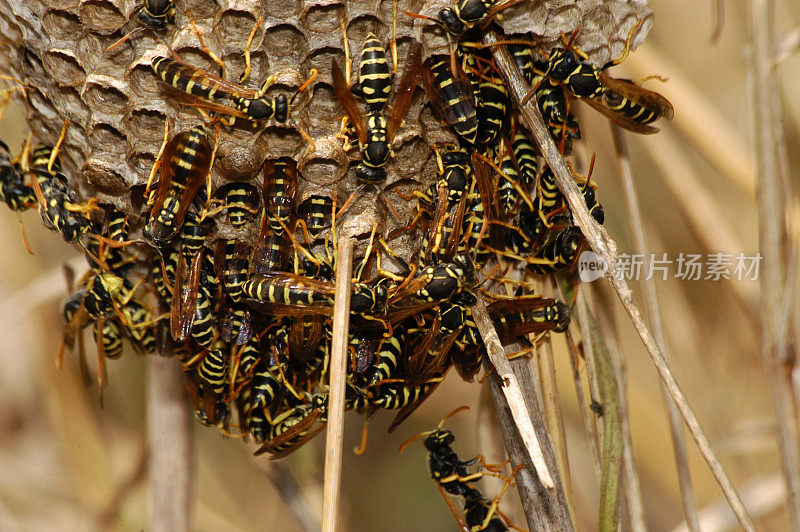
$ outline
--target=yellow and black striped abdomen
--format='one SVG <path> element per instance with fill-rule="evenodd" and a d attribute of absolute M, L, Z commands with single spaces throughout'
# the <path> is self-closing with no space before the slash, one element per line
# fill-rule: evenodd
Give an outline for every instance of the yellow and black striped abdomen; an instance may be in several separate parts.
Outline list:
<path fill-rule="evenodd" d="M 195 69 L 168 57 L 156 56 L 151 61 L 151 65 L 155 73 L 162 81 L 179 90 L 199 97 L 214 102 L 230 98 L 232 96 L 212 79 Z"/>
<path fill-rule="evenodd" d="M 361 94 L 370 110 L 380 110 L 387 102 L 391 93 L 392 77 L 384 47 L 374 34 L 369 33 L 362 49 L 361 60 L 359 66 L 359 82 Z"/>

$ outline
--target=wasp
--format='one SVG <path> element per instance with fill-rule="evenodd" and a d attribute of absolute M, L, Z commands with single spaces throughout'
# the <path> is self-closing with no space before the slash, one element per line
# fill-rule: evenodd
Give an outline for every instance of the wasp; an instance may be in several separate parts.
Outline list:
<path fill-rule="evenodd" d="M 470 36 L 465 38 L 475 42 L 460 41 L 457 51 L 462 60 L 462 67 L 472 84 L 476 102 L 476 112 L 478 123 L 477 143 L 482 146 L 489 146 L 493 145 L 499 134 L 507 125 L 508 111 L 510 107 L 510 102 L 507 89 L 503 80 L 496 68 L 490 51 L 482 47 L 480 43 L 481 34 L 470 29 Z"/>
<path fill-rule="evenodd" d="M 145 0 L 139 11 L 138 16 L 139 22 L 148 27 L 155 30 L 160 30 L 165 28 L 168 23 L 173 21 L 175 10 L 174 0 Z"/>
<path fill-rule="evenodd" d="M 332 63 L 332 72 L 334 91 L 337 98 L 346 111 L 349 122 L 354 127 L 363 159 L 356 172 L 357 177 L 364 181 L 376 183 L 382 182 L 386 177 L 385 166 L 392 152 L 391 145 L 411 102 L 418 81 L 417 77 L 421 64 L 421 45 L 415 41 L 411 45 L 406 61 L 406 66 L 396 91 L 394 107 L 388 120 L 383 108 L 388 100 L 384 97 L 387 82 L 391 86 L 391 76 L 384 76 L 385 52 L 377 39 L 372 34 L 367 40 L 360 64 L 360 71 L 364 77 L 360 89 L 367 104 L 367 114 L 363 116 L 339 64 L 335 57 Z"/>
<path fill-rule="evenodd" d="M 544 75 L 556 82 L 561 84 L 574 96 L 585 101 L 620 127 L 642 134 L 652 134 L 660 130 L 649 124 L 660 118 L 672 119 L 674 111 L 670 102 L 660 94 L 643 88 L 629 80 L 616 79 L 606 74 L 605 70 L 624 61 L 630 49 L 630 42 L 636 29 L 641 25 L 641 20 L 632 29 L 626 41 L 625 50 L 620 58 L 613 60 L 599 68 L 590 63 L 585 52 L 573 47 L 570 40 L 565 48 L 557 48 L 551 51 Z"/>
<path fill-rule="evenodd" d="M 548 263 L 529 263 L 527 267 L 530 271 L 540 274 L 549 274 L 569 267 L 574 261 L 576 257 L 582 237 L 580 229 L 573 225 L 568 225 L 555 236 L 552 241 L 533 254 L 533 258 L 546 260 Z"/>
<path fill-rule="evenodd" d="M 286 456 L 312 439 L 325 427 L 325 423 L 317 423 L 321 415 L 321 410 L 309 404 L 304 404 L 295 407 L 283 413 L 269 428 L 267 437 L 263 446 L 256 451 L 256 456 L 267 452 L 273 455 L 270 459 L 276 459 Z"/>
<path fill-rule="evenodd" d="M 478 530 L 505 531 L 509 529 L 508 520 L 504 515 L 501 519 L 498 503 L 519 469 L 515 469 L 510 477 L 506 479 L 499 472 L 499 466 L 487 465 L 484 456 L 478 455 L 470 460 L 461 460 L 452 447 L 455 437 L 451 430 L 443 428 L 444 421 L 456 413 L 469 407 L 461 407 L 442 420 L 437 429 L 417 435 L 403 443 L 400 448 L 401 453 L 412 441 L 424 436 L 424 445 L 428 453 L 428 463 L 430 474 L 453 516 L 459 524 L 461 530 L 473 532 Z M 492 500 L 483 495 L 475 484 L 486 475 L 497 476 L 506 480 L 506 484 L 496 498 Z M 460 496 L 464 501 L 463 512 L 455 505 L 449 496 Z M 479 464 L 484 468 L 470 474 L 469 467 Z"/>
<path fill-rule="evenodd" d="M 237 303 L 241 302 L 244 296 L 242 289 L 242 284 L 247 280 L 248 274 L 248 261 L 249 248 L 246 244 L 234 239 L 218 240 L 214 261 L 215 265 L 222 266 L 222 271 L 219 276 L 226 292 L 233 302 Z"/>
<path fill-rule="evenodd" d="M 557 332 L 565 332 L 570 322 L 570 314 L 569 309 L 565 304 L 558 300 L 536 296 L 522 296 L 511 299 L 500 299 L 491 303 L 487 307 L 500 337 L 501 341 L 508 341 L 517 337 L 551 330 Z"/>
<path fill-rule="evenodd" d="M 4 201 L 12 210 L 19 211 L 23 211 L 36 205 L 37 203 L 36 197 L 32 188 L 24 184 L 23 174 L 19 170 L 18 166 L 12 163 L 10 150 L 6 144 L 0 141 L 0 200 Z"/>
<path fill-rule="evenodd" d="M 451 70 L 446 56 L 431 56 L 428 67 L 423 70 L 423 84 L 435 111 L 444 122 L 455 130 L 459 137 L 471 145 L 476 143 L 478 132 L 478 119 L 476 110 L 475 97 L 471 82 L 458 64 L 455 73 Z"/>
<path fill-rule="evenodd" d="M 175 9 L 174 0 L 144 0 L 143 4 L 138 8 L 137 19 L 142 26 L 131 31 L 105 50 L 110 52 L 121 45 L 135 34 L 147 28 L 157 31 L 163 30 L 166 26 L 174 21 L 174 17 Z"/>
<path fill-rule="evenodd" d="M 459 37 L 468 29 L 493 17 L 499 12 L 520 2 L 523 0 L 455 0 L 454 5 L 440 10 L 437 19 L 405 11 L 409 16 L 431 20 L 442 26 L 452 36 Z"/>
<path fill-rule="evenodd" d="M 389 307 L 405 306 L 403 303 L 410 298 L 425 303 L 436 303 L 445 301 L 465 291 L 468 285 L 475 284 L 475 266 L 466 253 L 457 253 L 451 261 L 433 266 L 427 266 L 421 269 L 416 277 L 398 286 L 389 298 Z"/>
<path fill-rule="evenodd" d="M 433 230 L 432 235 L 426 231 L 423 241 L 423 249 L 425 249 L 425 262 L 436 264 L 447 261 L 453 257 L 457 250 L 466 207 L 467 191 L 472 179 L 472 168 L 469 156 L 466 151 L 451 145 L 445 145 L 443 149 L 436 149 L 436 156 L 439 167 L 439 176 L 436 186 L 436 202 L 433 220 Z M 421 197 L 421 204 L 425 201 Z M 432 197 L 427 201 L 433 201 Z"/>
<path fill-rule="evenodd" d="M 306 230 L 308 234 L 308 244 L 313 243 L 323 231 L 331 226 L 333 217 L 333 199 L 327 196 L 313 195 L 303 201 L 299 207 L 299 216 L 304 222 Z"/>
<path fill-rule="evenodd" d="M 174 136 L 166 145 L 163 154 L 164 162 L 160 164 L 160 174 L 157 189 L 148 220 L 143 231 L 144 237 L 159 245 L 164 245 L 177 235 L 191 206 L 199 197 L 198 193 L 208 178 L 213 158 L 212 149 L 204 126 L 199 125 Z"/>
<path fill-rule="evenodd" d="M 32 153 L 31 168 L 34 178 L 31 182 L 32 188 L 40 206 L 40 214 L 46 226 L 59 232 L 64 240 L 68 242 L 75 242 L 85 233 L 89 230 L 90 222 L 86 215 L 95 208 L 94 202 L 88 202 L 83 205 L 76 203 L 74 193 L 70 187 L 67 178 L 54 164 L 52 170 L 48 170 L 46 161 L 50 159 L 52 148 L 45 146 L 41 146 Z"/>
<path fill-rule="evenodd" d="M 219 187 L 216 192 L 216 197 L 222 201 L 223 205 L 217 209 L 206 214 L 208 217 L 218 210 L 227 210 L 227 217 L 233 227 L 238 231 L 242 230 L 257 211 L 258 205 L 258 191 L 256 187 L 248 183 L 232 182 Z"/>
<path fill-rule="evenodd" d="M 203 358 L 198 369 L 198 373 L 203 382 L 203 387 L 207 386 L 210 391 L 217 395 L 221 395 L 224 390 L 227 371 L 227 364 L 224 352 L 225 344 L 222 340 L 217 340 Z"/>
<path fill-rule="evenodd" d="M 285 161 L 265 161 L 263 168 L 263 175 L 264 179 L 262 192 L 264 208 L 257 243 L 253 251 L 250 263 L 252 275 L 262 275 L 274 271 L 280 271 L 286 268 L 290 253 L 289 248 L 291 241 L 287 232 L 293 230 L 293 223 L 298 185 L 298 175 L 296 163 L 290 159 Z"/>
<path fill-rule="evenodd" d="M 273 272 L 271 273 L 252 277 L 242 284 L 242 290 L 248 298 L 247 302 L 254 308 L 271 313 L 291 313 L 296 315 L 309 314 L 331 314 L 334 302 L 334 283 L 284 272 Z M 350 311 L 361 314 L 373 313 L 380 314 L 386 303 L 387 289 L 381 284 L 373 288 L 363 283 L 354 283 L 352 287 Z"/>
<path fill-rule="evenodd" d="M 246 117 L 254 121 L 274 119 L 277 123 L 284 123 L 288 120 L 290 101 L 284 93 L 268 98 L 265 93 L 277 78 L 276 74 L 269 76 L 257 91 L 228 82 L 201 69 L 189 65 L 175 58 L 162 56 L 154 56 L 151 61 L 151 66 L 158 77 L 167 84 L 178 90 L 218 105 L 209 106 L 211 109 L 225 113 L 235 117 Z M 231 108 L 224 104 L 229 103 Z"/>

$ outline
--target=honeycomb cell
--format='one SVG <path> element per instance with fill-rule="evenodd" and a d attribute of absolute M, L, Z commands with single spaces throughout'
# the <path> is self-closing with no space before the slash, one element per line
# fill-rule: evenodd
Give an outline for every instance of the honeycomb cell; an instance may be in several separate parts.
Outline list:
<path fill-rule="evenodd" d="M 53 81 L 48 77 L 41 59 L 35 52 L 26 46 L 19 47 L 20 63 L 22 69 L 23 81 L 28 81 L 39 87 L 49 87 Z"/>
<path fill-rule="evenodd" d="M 94 155 L 87 159 L 81 170 L 82 175 L 84 176 L 90 185 L 98 191 L 111 196 L 120 196 L 124 194 L 128 191 L 128 187 L 120 171 L 120 165 L 125 163 L 117 156 L 104 155 L 103 157 Z M 111 163 L 114 160 L 120 161 L 116 163 Z"/>
<path fill-rule="evenodd" d="M 348 158 L 342 149 L 341 140 L 330 135 L 325 137 L 315 138 L 315 146 L 313 151 L 308 146 L 298 158 L 298 168 L 304 179 L 310 183 L 320 186 L 329 186 L 343 180 L 349 168 Z"/>
<path fill-rule="evenodd" d="M 178 14 L 189 12 L 196 21 L 209 18 L 215 15 L 220 10 L 220 2 L 213 0 L 182 0 L 179 4 L 181 7 Z M 175 21 L 185 25 L 189 24 L 188 20 L 180 20 Z M 235 1 L 229 0 L 226 2 L 222 2 L 227 4 L 238 3 Z"/>
<path fill-rule="evenodd" d="M 137 152 L 131 154 L 127 157 L 128 165 L 132 172 L 136 175 L 137 182 L 145 183 L 157 158 L 154 154 L 145 152 Z"/>
<path fill-rule="evenodd" d="M 369 33 L 374 33 L 381 41 L 385 48 L 388 43 L 382 38 L 387 32 L 379 19 L 372 15 L 361 15 L 350 21 L 347 26 L 348 39 L 350 43 L 351 54 L 354 61 L 354 65 L 357 65 L 357 61 L 360 56 L 362 47 L 365 40 Z"/>
<path fill-rule="evenodd" d="M 250 13 L 240 10 L 230 9 L 223 12 L 214 27 L 214 31 L 218 33 L 224 42 L 233 42 L 242 40 L 243 36 L 246 39 L 254 28 L 257 19 Z"/>
<path fill-rule="evenodd" d="M 109 34 L 118 30 L 127 22 L 127 18 L 124 14 L 124 9 L 122 8 L 123 0 L 84 0 L 80 5 L 78 12 L 81 22 L 89 29 L 104 34 Z"/>
<path fill-rule="evenodd" d="M 96 111 L 107 114 L 120 114 L 124 113 L 128 99 L 126 95 L 127 85 L 110 76 L 93 75 L 87 77 L 81 96 L 85 103 L 91 108 Z"/>
<path fill-rule="evenodd" d="M 76 39 L 80 36 L 83 30 L 79 17 L 72 12 L 61 10 L 51 10 L 45 14 L 43 21 L 43 28 L 48 34 L 69 37 Z"/>
<path fill-rule="evenodd" d="M 255 51 L 250 53 L 251 61 L 251 69 L 247 80 L 241 85 L 248 87 L 259 88 L 263 81 L 270 75 L 269 60 L 266 53 L 259 51 Z M 244 71 L 246 67 L 244 55 L 239 48 L 231 53 L 223 55 L 221 58 L 226 67 L 228 79 L 237 80 Z"/>
<path fill-rule="evenodd" d="M 260 173 L 264 158 L 265 148 L 263 140 L 259 145 L 246 145 L 228 142 L 223 139 L 220 143 L 215 162 L 215 170 L 224 182 L 233 181 L 249 181 L 257 177 Z"/>
<path fill-rule="evenodd" d="M 302 5 L 302 0 L 263 0 L 262 6 L 266 15 L 278 19 L 283 20 L 298 14 L 300 12 Z"/>
<path fill-rule="evenodd" d="M 124 134 L 116 127 L 108 123 L 101 122 L 97 122 L 90 127 L 89 134 L 89 138 L 92 145 L 101 149 L 105 152 L 122 153 L 125 151 L 126 141 Z"/>
<path fill-rule="evenodd" d="M 344 117 L 344 110 L 336 106 L 332 106 L 331 103 L 335 98 L 333 89 L 325 84 L 319 84 L 314 87 L 308 110 L 312 126 L 310 133 L 315 137 L 319 137 L 334 134 L 339 131 L 339 124 L 338 119 L 340 115 Z"/>
<path fill-rule="evenodd" d="M 164 125 L 166 118 L 165 113 L 158 109 L 142 108 L 131 109 L 125 117 L 123 121 L 128 131 L 128 138 L 132 144 L 137 145 L 144 143 L 152 144 L 161 142 L 163 138 Z"/>
<path fill-rule="evenodd" d="M 72 87 L 55 87 L 49 93 L 50 99 L 54 106 L 59 110 L 61 115 L 69 120 L 74 124 L 84 127 L 88 124 L 91 116 L 91 110 L 89 106 L 83 102 L 77 89 Z"/>
<path fill-rule="evenodd" d="M 311 6 L 305 13 L 303 18 L 308 31 L 316 33 L 329 33 L 338 31 L 340 27 L 340 17 L 344 16 L 345 10 L 343 5 L 339 3 Z"/>
<path fill-rule="evenodd" d="M 160 93 L 163 85 L 154 73 L 148 60 L 146 63 L 142 62 L 135 65 L 130 70 L 128 75 L 130 89 L 137 95 L 144 97 L 157 97 Z"/>
<path fill-rule="evenodd" d="M 264 49 L 270 50 L 270 54 L 274 62 L 280 62 L 281 66 L 290 67 L 296 67 L 299 62 L 308 53 L 308 43 L 306 38 L 301 32 L 291 25 L 286 24 L 282 24 L 277 26 L 272 27 L 267 30 L 264 41 Z"/>
<path fill-rule="evenodd" d="M 106 49 L 118 41 L 116 35 L 108 36 L 92 32 L 86 32 L 77 43 L 76 54 L 83 59 L 87 71 L 99 73 L 118 78 L 124 78 L 126 66 L 134 60 L 134 50 L 131 42 L 127 41 L 110 52 Z"/>
<path fill-rule="evenodd" d="M 69 49 L 51 49 L 44 52 L 43 62 L 44 68 L 54 81 L 58 84 L 64 86 L 76 86 L 82 84 L 86 76 L 85 70 L 75 55 L 74 51 Z"/>

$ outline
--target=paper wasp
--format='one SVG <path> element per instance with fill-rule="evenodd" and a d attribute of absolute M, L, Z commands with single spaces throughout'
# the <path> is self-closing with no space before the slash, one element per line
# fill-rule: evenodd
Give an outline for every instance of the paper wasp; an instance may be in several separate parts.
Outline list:
<path fill-rule="evenodd" d="M 457 409 L 443 419 L 435 430 L 419 434 L 403 443 L 400 448 L 400 453 L 413 441 L 424 436 L 424 444 L 428 454 L 428 463 L 430 474 L 453 516 L 459 524 L 460 531 L 475 532 L 481 530 L 488 530 L 493 532 L 507 531 L 509 520 L 498 510 L 498 502 L 520 468 L 515 469 L 508 479 L 500 475 L 500 466 L 489 465 L 481 454 L 470 460 L 461 460 L 452 447 L 455 437 L 451 430 L 443 428 L 444 422 L 458 412 L 469 407 L 464 406 Z M 476 486 L 476 482 L 486 475 L 496 476 L 507 481 L 497 498 L 492 500 L 484 496 Z M 451 501 L 451 496 L 461 496 L 465 502 L 463 512 Z M 479 463 L 483 468 L 473 473 L 469 473 L 469 468 Z"/>
<path fill-rule="evenodd" d="M 216 211 L 227 210 L 228 219 L 233 227 L 238 231 L 243 229 L 257 211 L 258 205 L 258 190 L 252 184 L 244 182 L 230 182 L 218 188 L 215 196 L 224 203 L 212 211 L 206 213 L 206 217 L 213 215 Z"/>
<path fill-rule="evenodd" d="M 476 143 L 478 131 L 478 122 L 474 91 L 470 81 L 458 64 L 455 73 L 452 72 L 446 56 L 431 56 L 427 68 L 423 69 L 423 85 L 435 111 L 444 122 L 455 130 L 459 137 L 471 145 Z"/>
<path fill-rule="evenodd" d="M 155 56 L 151 61 L 152 68 L 160 79 L 175 89 L 200 98 L 216 105 L 207 106 L 212 110 L 220 112 L 236 117 L 245 117 L 255 121 L 273 119 L 280 124 L 288 121 L 290 101 L 284 93 L 268 98 L 265 93 L 276 80 L 278 75 L 272 75 L 267 78 L 259 90 L 255 91 L 226 81 L 203 70 L 189 65 L 175 58 L 163 56 Z"/>
<path fill-rule="evenodd" d="M 432 21 L 438 24 L 454 37 L 459 37 L 468 29 L 478 24 L 489 20 L 499 12 L 524 0 L 455 0 L 453 6 L 441 9 L 438 14 L 438 18 L 433 18 L 406 11 L 407 15 Z"/>
<path fill-rule="evenodd" d="M 24 184 L 24 177 L 17 164 L 12 164 L 10 150 L 6 144 L 0 141 L 0 200 L 4 201 L 12 210 L 19 211 L 23 211 L 36 205 L 37 203 L 36 197 L 32 188 Z"/>
<path fill-rule="evenodd" d="M 332 62 L 332 74 L 334 91 L 337 98 L 346 111 L 349 122 L 354 127 L 362 155 L 362 160 L 356 172 L 357 177 L 364 181 L 375 183 L 382 182 L 386 177 L 385 166 L 392 152 L 392 142 L 402 123 L 418 82 L 417 77 L 421 63 L 421 45 L 414 40 L 409 50 L 404 71 L 396 90 L 394 107 L 388 121 L 383 109 L 386 101 L 382 95 L 385 91 L 385 84 L 392 81 L 376 68 L 381 63 L 377 60 L 382 54 L 385 62 L 385 53 L 376 38 L 370 36 L 365 45 L 367 53 L 362 54 L 360 71 L 364 73 L 365 78 L 361 84 L 361 92 L 368 91 L 364 96 L 367 103 L 367 113 L 364 117 L 336 58 Z"/>
<path fill-rule="evenodd" d="M 660 130 L 649 124 L 662 117 L 672 119 L 674 112 L 671 103 L 658 93 L 643 88 L 630 80 L 616 79 L 606 74 L 605 70 L 622 62 L 629 52 L 631 40 L 636 29 L 641 25 L 641 20 L 632 28 L 626 41 L 625 50 L 620 58 L 611 61 L 601 68 L 596 67 L 588 61 L 588 56 L 582 51 L 572 46 L 571 42 L 575 35 L 567 42 L 565 48 L 557 48 L 551 51 L 544 75 L 567 88 L 574 96 L 585 101 L 620 127 L 640 134 L 652 134 Z"/>
<path fill-rule="evenodd" d="M 189 209 L 198 197 L 198 193 L 208 178 L 213 158 L 212 148 L 204 126 L 199 125 L 174 136 L 166 145 L 163 152 L 163 162 L 157 162 L 160 172 L 157 189 L 150 212 L 150 216 L 143 230 L 144 237 L 158 245 L 166 244 L 176 236 L 182 225 Z"/>
<path fill-rule="evenodd" d="M 291 159 L 278 161 L 265 161 L 263 168 L 263 200 L 264 208 L 257 242 L 250 261 L 251 273 L 255 275 L 261 275 L 286 269 L 290 253 L 289 248 L 291 241 L 287 232 L 295 229 L 293 223 L 298 183 L 298 175 L 296 162 Z"/>

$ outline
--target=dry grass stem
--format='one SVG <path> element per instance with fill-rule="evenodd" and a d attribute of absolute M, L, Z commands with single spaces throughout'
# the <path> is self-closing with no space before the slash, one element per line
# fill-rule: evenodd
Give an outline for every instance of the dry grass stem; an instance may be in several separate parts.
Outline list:
<path fill-rule="evenodd" d="M 538 146 L 555 176 L 559 188 L 565 196 L 576 222 L 593 251 L 603 258 L 608 266 L 606 277 L 617 294 L 644 344 L 662 380 L 676 403 L 713 475 L 729 502 L 741 525 L 747 530 L 755 530 L 754 525 L 726 473 L 712 451 L 710 443 L 666 362 L 633 299 L 632 291 L 624 280 L 617 278 L 616 244 L 589 214 L 582 196 L 571 174 L 547 130 L 535 102 L 528 102 L 524 107 L 521 103 L 531 88 L 522 78 L 505 46 L 499 45 L 494 50 L 494 58 L 509 88 L 512 98 L 520 109 L 522 120 L 531 131 Z M 500 37 L 494 32 L 487 32 L 484 38 L 485 43 L 491 46 L 500 43 Z"/>
<path fill-rule="evenodd" d="M 479 300 L 473 308 L 473 314 L 475 321 L 485 345 L 489 357 L 497 375 L 502 381 L 503 392 L 519 433 L 524 443 L 531 461 L 543 486 L 549 489 L 554 488 L 553 476 L 550 471 L 544 457 L 540 442 L 535 431 L 527 408 L 525 404 L 519 382 L 511 368 L 509 361 L 493 325 L 483 300 Z"/>
<path fill-rule="evenodd" d="M 302 489 L 289 469 L 283 462 L 277 461 L 266 462 L 254 457 L 254 463 L 265 474 L 279 494 L 281 498 L 302 529 L 306 532 L 316 532 L 320 530 L 319 516 L 312 511 L 304 497 Z"/>
<path fill-rule="evenodd" d="M 664 179 L 683 215 L 689 220 L 690 226 L 697 237 L 709 251 L 715 252 L 721 250 L 731 253 L 744 250 L 742 241 L 728 228 L 729 224 L 722 215 L 715 198 L 699 180 L 694 170 L 685 160 L 683 155 L 684 151 L 672 137 L 669 131 L 664 131 L 655 139 L 646 139 L 641 142 L 649 156 L 658 167 L 659 173 Z M 754 310 L 757 299 L 756 284 L 725 279 L 726 286 L 742 310 L 755 319 Z"/>
<path fill-rule="evenodd" d="M 336 261 L 336 280 L 330 367 L 330 385 L 325 459 L 322 531 L 329 532 L 337 531 L 337 523 L 341 483 L 346 381 L 346 370 L 351 290 L 353 244 L 349 238 L 342 238 L 338 241 Z"/>
<path fill-rule="evenodd" d="M 624 362 L 615 330 L 602 312 L 597 312 L 596 318 L 598 327 L 605 342 L 617 381 L 617 386 L 620 391 L 619 396 L 621 422 L 620 427 L 623 439 L 624 485 L 630 529 L 636 532 L 643 532 L 647 530 L 638 472 L 636 468 L 630 421 L 630 411 L 627 396 L 627 377 Z"/>
<path fill-rule="evenodd" d="M 587 401 L 581 376 L 579 367 L 580 353 L 577 348 L 573 335 L 567 330 L 568 344 L 572 364 L 573 376 L 573 381 L 575 385 L 576 397 L 576 401 L 579 406 L 578 410 L 588 438 L 588 444 L 592 454 L 594 471 L 599 480 L 601 467 L 600 462 L 600 446 L 596 423 L 589 415 L 589 410 L 586 406 L 591 401 Z"/>
<path fill-rule="evenodd" d="M 539 376 L 540 387 L 542 391 L 542 401 L 549 434 L 553 445 L 558 469 L 561 474 L 563 487 L 571 515 L 575 515 L 574 497 L 571 480 L 565 425 L 557 384 L 551 334 L 546 334 L 536 345 L 536 358 Z"/>
<path fill-rule="evenodd" d="M 776 134 L 775 123 L 780 121 L 780 115 L 776 113 L 776 102 L 780 97 L 777 85 L 774 57 L 774 2 L 767 0 L 750 0 L 749 16 L 753 50 L 751 65 L 753 90 L 751 91 L 757 173 L 759 177 L 758 198 L 759 224 L 759 246 L 763 259 L 760 281 L 761 293 L 762 335 L 761 352 L 775 409 L 782 466 L 788 493 L 787 504 L 790 529 L 800 529 L 800 445 L 796 415 L 793 409 L 795 401 L 790 374 L 783 365 L 788 348 L 786 336 L 778 334 L 777 328 L 781 318 L 783 290 L 785 286 L 785 255 L 783 244 L 785 234 L 786 196 L 780 180 L 779 141 L 783 134 Z"/>
<path fill-rule="evenodd" d="M 644 269 L 649 271 L 649 257 L 644 230 L 644 223 L 636 192 L 624 134 L 620 128 L 612 124 L 611 130 L 617 156 L 618 167 L 629 215 L 635 253 L 644 256 Z M 676 462 L 680 490 L 685 515 L 690 528 L 693 532 L 699 530 L 699 524 L 697 516 L 697 508 L 692 487 L 682 423 L 676 407 L 662 386 L 662 395 L 666 406 Z M 665 359 L 669 359 L 664 330 L 655 287 L 655 281 L 651 278 L 646 278 L 642 285 L 648 319 L 658 346 L 664 355 Z"/>
<path fill-rule="evenodd" d="M 147 356 L 145 360 L 147 365 L 147 431 L 149 460 L 149 488 L 151 511 L 151 530 L 158 532 L 179 532 L 191 530 L 190 520 L 192 504 L 193 464 L 193 434 L 190 425 L 193 421 L 189 401 L 185 394 L 183 373 L 179 358 L 173 357 Z"/>
<path fill-rule="evenodd" d="M 535 391 L 535 382 L 539 377 L 531 374 L 532 367 L 523 357 L 505 362 L 510 366 L 524 394 L 522 398 L 530 415 L 546 461 L 554 473 L 555 489 L 547 489 L 540 482 L 532 463 L 526 444 L 521 437 L 516 423 L 506 399 L 504 382 L 496 372 L 490 375 L 488 382 L 494 406 L 502 431 L 506 448 L 512 466 L 525 465 L 518 473 L 515 480 L 529 529 L 533 531 L 572 531 L 574 526 L 560 481 L 560 477 L 539 398 Z M 507 346 L 508 351 L 518 351 L 521 347 L 518 343 Z M 490 325 L 492 332 L 494 327 Z"/>
<path fill-rule="evenodd" d="M 749 482 L 743 487 L 742 494 L 749 510 L 756 517 L 765 517 L 781 509 L 786 501 L 786 486 L 782 474 L 777 472 L 770 475 L 759 476 Z M 724 532 L 736 528 L 736 519 L 725 501 L 718 501 L 701 509 L 699 513 L 700 528 L 705 532 Z M 682 523 L 670 532 L 690 532 L 686 523 Z"/>

